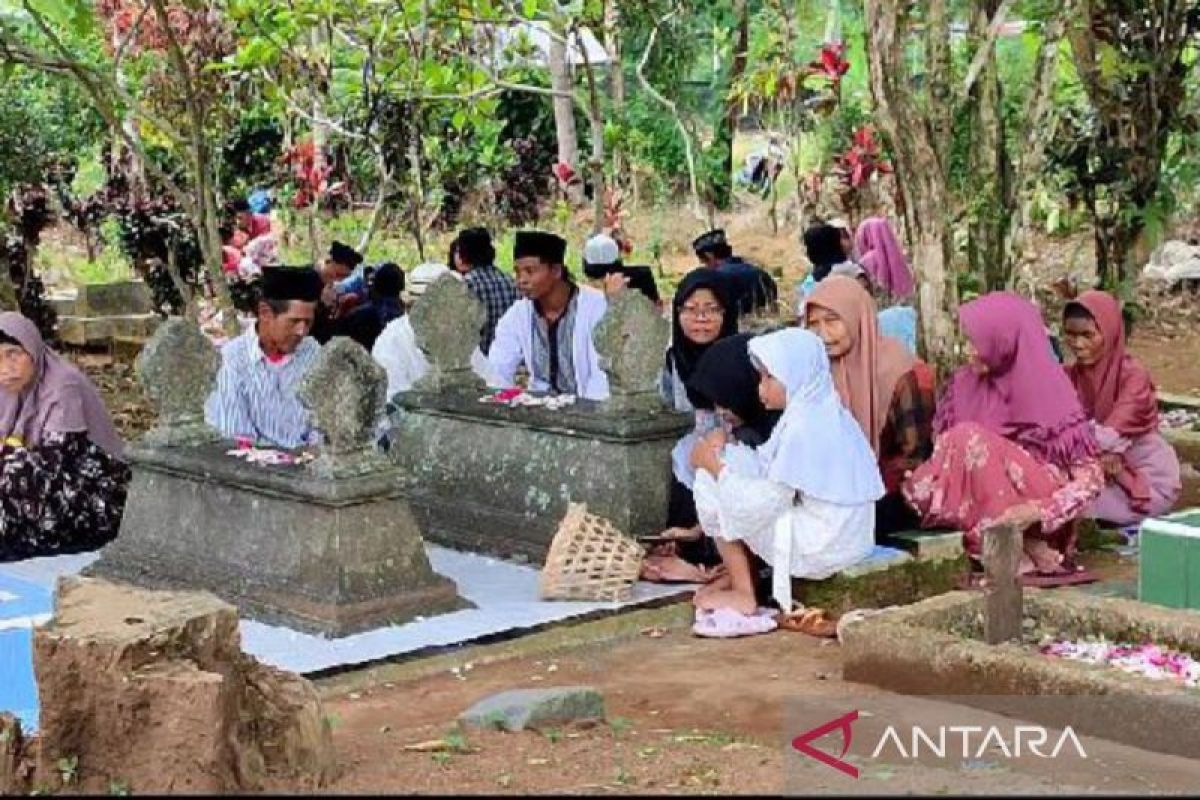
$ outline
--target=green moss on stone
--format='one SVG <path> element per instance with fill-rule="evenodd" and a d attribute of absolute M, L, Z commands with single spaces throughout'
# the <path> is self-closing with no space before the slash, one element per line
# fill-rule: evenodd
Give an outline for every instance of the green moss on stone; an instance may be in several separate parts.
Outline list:
<path fill-rule="evenodd" d="M 840 614 L 855 608 L 879 608 L 894 605 L 905 605 L 955 589 L 957 580 L 969 567 L 964 553 L 958 557 L 936 560 L 910 560 L 891 565 L 885 569 L 855 576 L 837 575 L 823 581 L 793 580 L 793 594 L 795 599 L 807 606 L 823 608 L 834 614 Z"/>

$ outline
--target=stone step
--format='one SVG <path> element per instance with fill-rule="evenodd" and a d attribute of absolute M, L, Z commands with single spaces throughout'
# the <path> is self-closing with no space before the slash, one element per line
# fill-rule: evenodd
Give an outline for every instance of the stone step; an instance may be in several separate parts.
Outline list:
<path fill-rule="evenodd" d="M 946 558 L 959 558 L 963 552 L 962 533 L 958 531 L 918 530 L 910 530 L 897 532 L 884 537 L 884 545 L 910 554 L 918 560 L 936 560 Z"/>
<path fill-rule="evenodd" d="M 152 292 L 143 281 L 133 280 L 102 284 L 85 284 L 78 288 L 76 304 L 76 315 L 92 317 L 119 316 L 152 313 L 154 309 Z"/>
<path fill-rule="evenodd" d="M 793 598 L 806 606 L 823 608 L 833 614 L 840 614 L 855 608 L 879 608 L 894 605 L 905 605 L 953 590 L 959 577 L 967 572 L 968 567 L 965 553 L 959 545 L 955 557 L 943 552 L 942 557 L 918 558 L 907 552 L 891 547 L 877 546 L 868 558 L 832 577 L 821 581 L 793 579 Z"/>
<path fill-rule="evenodd" d="M 77 294 L 73 289 L 61 292 L 57 292 L 48 296 L 47 301 L 53 309 L 58 317 L 62 317 L 77 316 Z"/>
<path fill-rule="evenodd" d="M 64 343 L 75 346 L 107 345 L 118 339 L 125 341 L 136 340 L 146 341 L 150 338 L 163 320 L 156 314 L 132 314 L 126 315 L 94 317 L 66 316 L 59 318 L 59 337 Z"/>

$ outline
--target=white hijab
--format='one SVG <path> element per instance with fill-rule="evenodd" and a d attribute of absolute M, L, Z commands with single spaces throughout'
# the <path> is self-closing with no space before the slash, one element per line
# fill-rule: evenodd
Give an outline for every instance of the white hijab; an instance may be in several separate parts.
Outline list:
<path fill-rule="evenodd" d="M 758 451 L 764 476 L 817 499 L 843 505 L 856 505 L 874 502 L 885 494 L 875 456 L 860 426 L 838 398 L 833 385 L 828 358 L 822 341 L 810 332 L 796 327 L 750 339 L 749 352 L 753 362 L 785 385 L 788 405 L 770 438 Z"/>

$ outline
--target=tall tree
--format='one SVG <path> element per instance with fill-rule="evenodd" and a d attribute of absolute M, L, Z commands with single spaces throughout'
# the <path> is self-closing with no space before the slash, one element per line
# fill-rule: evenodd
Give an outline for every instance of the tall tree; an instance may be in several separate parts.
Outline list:
<path fill-rule="evenodd" d="M 1147 225 L 1147 215 L 1159 192 L 1162 162 L 1169 138 L 1185 110 L 1186 80 L 1194 52 L 1193 37 L 1200 28 L 1200 2 L 1172 0 L 1081 0 L 1081 15 L 1067 31 L 1078 72 L 1098 120 L 1092 144 L 1093 160 L 1087 198 L 1095 229 L 1098 265 L 1103 284 L 1114 289 L 1132 278 L 1135 252 Z"/>
<path fill-rule="evenodd" d="M 914 27 L 913 6 L 903 0 L 865 0 L 871 90 L 879 126 L 891 144 L 897 180 L 904 188 L 906 226 L 911 238 L 920 318 L 920 339 L 927 358 L 944 372 L 952 364 L 958 291 L 951 259 L 950 199 L 946 180 L 950 146 L 951 120 L 949 37 L 949 18 L 946 0 L 931 0 L 925 4 L 924 93 L 918 93 L 906 49 Z"/>

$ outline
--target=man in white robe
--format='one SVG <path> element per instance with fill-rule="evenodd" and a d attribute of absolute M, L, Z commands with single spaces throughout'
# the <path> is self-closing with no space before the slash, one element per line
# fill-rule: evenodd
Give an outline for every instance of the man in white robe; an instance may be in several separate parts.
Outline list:
<path fill-rule="evenodd" d="M 599 356 L 593 344 L 593 331 L 608 308 L 605 294 L 591 287 L 575 285 L 565 266 L 566 241 L 553 234 L 536 231 L 517 232 L 513 255 L 517 284 L 522 296 L 500 319 L 488 358 L 498 386 L 505 388 L 515 386 L 517 369 L 523 363 L 530 377 L 528 389 L 532 392 L 571 395 L 589 400 L 606 401 L 609 396 L 608 378 L 599 365 Z"/>

